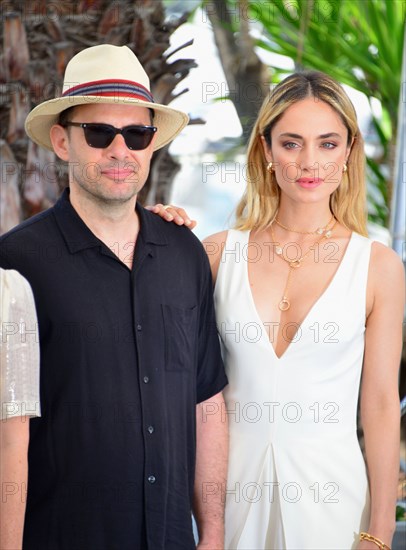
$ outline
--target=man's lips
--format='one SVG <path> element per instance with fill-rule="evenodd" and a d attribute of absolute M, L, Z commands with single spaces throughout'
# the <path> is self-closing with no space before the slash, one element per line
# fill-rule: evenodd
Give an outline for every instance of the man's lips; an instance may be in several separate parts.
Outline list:
<path fill-rule="evenodd" d="M 112 179 L 117 180 L 124 180 L 133 175 L 134 175 L 134 170 L 130 169 L 119 169 L 115 168 L 117 169 L 108 169 L 102 170 L 102 174 Z"/>
<path fill-rule="evenodd" d="M 323 179 L 319 178 L 306 178 L 302 177 L 295 181 L 302 187 L 307 188 L 313 188 L 318 186 L 323 183 Z"/>

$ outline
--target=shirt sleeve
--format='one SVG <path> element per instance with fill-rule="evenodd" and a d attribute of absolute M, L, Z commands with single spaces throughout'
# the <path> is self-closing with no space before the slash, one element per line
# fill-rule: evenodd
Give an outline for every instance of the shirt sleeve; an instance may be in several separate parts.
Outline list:
<path fill-rule="evenodd" d="M 19 416 L 40 416 L 39 379 L 39 341 L 38 326 L 34 300 L 31 288 L 27 280 L 14 270 L 5 270 L 0 268 L 1 319 L 0 332 L 1 350 L 0 354 L 1 408 L 1 420 Z"/>
<path fill-rule="evenodd" d="M 197 387 L 197 403 L 203 402 L 221 391 L 228 383 L 221 356 L 220 343 L 216 324 L 213 299 L 213 288 L 210 268 L 208 260 L 204 252 L 203 267 L 205 275 L 200 308 L 198 354 L 199 352 L 198 364 Z"/>

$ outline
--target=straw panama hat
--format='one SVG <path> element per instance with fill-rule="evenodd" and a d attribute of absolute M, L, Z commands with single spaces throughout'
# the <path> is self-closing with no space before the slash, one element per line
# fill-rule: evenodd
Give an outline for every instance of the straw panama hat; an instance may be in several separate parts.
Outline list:
<path fill-rule="evenodd" d="M 154 102 L 150 89 L 149 78 L 134 53 L 126 46 L 117 46 L 105 44 L 83 49 L 71 59 L 66 68 L 62 96 L 43 102 L 32 110 L 28 115 L 25 122 L 25 129 L 29 137 L 36 143 L 48 149 L 53 150 L 49 135 L 51 126 L 57 123 L 61 112 L 71 107 L 90 104 L 123 104 L 143 106 L 154 110 L 154 125 L 158 128 L 155 139 L 154 150 L 161 148 L 174 139 L 188 123 L 189 117 L 185 113 Z"/>

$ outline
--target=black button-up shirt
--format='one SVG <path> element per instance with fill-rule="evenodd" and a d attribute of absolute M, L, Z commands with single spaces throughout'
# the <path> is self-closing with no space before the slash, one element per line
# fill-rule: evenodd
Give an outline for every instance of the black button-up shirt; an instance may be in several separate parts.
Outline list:
<path fill-rule="evenodd" d="M 188 229 L 167 223 L 137 205 L 141 226 L 131 270 L 89 230 L 70 204 L 68 190 L 54 207 L 28 220 L 1 238 L 0 266 L 17 270 L 28 279 L 34 292 L 40 329 L 42 418 L 31 420 L 28 495 L 23 548 L 41 550 L 89 550 L 194 549 L 190 512 L 193 489 L 195 457 L 195 405 L 221 391 L 227 382 L 221 360 L 213 310 L 211 274 L 203 247 Z"/>

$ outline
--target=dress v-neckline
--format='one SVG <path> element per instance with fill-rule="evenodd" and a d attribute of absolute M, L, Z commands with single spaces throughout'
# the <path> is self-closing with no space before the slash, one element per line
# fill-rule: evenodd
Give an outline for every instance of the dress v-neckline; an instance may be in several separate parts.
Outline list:
<path fill-rule="evenodd" d="M 258 312 L 251 288 L 248 269 L 250 262 L 246 261 L 245 275 L 247 287 L 252 309 L 257 318 L 262 329 L 262 338 L 265 338 L 268 344 L 272 350 L 273 354 L 277 360 L 281 360 L 286 356 L 292 345 L 292 340 L 288 345 L 280 356 L 277 355 L 275 348 L 268 335 L 267 334 L 266 328 Z M 347 246 L 342 258 L 332 278 L 327 286 L 320 295 L 314 302 L 307 312 L 297 329 L 295 336 L 301 329 L 307 320 L 322 300 L 329 292 L 342 268 L 342 266 L 345 262 L 348 255 L 348 251 L 354 239 L 354 232 L 352 232 L 348 241 Z M 247 244 L 249 244 L 251 231 L 249 231 Z M 276 339 L 275 346 L 277 343 L 277 337 Z"/>

